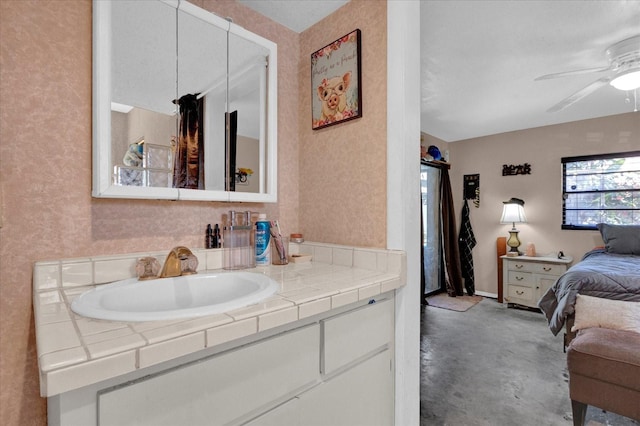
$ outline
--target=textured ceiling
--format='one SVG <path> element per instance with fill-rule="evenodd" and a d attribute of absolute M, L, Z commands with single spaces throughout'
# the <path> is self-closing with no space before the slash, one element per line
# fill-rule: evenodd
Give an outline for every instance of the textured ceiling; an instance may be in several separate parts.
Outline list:
<path fill-rule="evenodd" d="M 607 0 L 601 1 L 551 0 L 467 0 L 421 1 L 421 130 L 448 142 L 524 129 L 631 112 L 634 108 L 633 93 L 629 93 L 630 102 L 626 102 L 627 94 L 605 85 L 587 97 L 556 113 L 545 112 L 551 107 L 603 75 L 589 74 L 535 82 L 536 77 L 547 74 L 609 65 L 604 51 L 611 44 L 640 33 L 640 0 Z M 244 4 L 297 32 L 301 32 L 343 5 L 345 1 L 284 0 L 238 0 Z"/>

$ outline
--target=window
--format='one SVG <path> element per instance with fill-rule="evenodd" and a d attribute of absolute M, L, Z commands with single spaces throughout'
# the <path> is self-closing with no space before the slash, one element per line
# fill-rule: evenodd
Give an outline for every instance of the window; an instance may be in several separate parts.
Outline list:
<path fill-rule="evenodd" d="M 562 229 L 572 229 L 595 230 L 598 223 L 618 224 L 623 225 L 640 224 L 640 150 L 622 153 L 562 158 L 563 180 L 563 216 Z"/>

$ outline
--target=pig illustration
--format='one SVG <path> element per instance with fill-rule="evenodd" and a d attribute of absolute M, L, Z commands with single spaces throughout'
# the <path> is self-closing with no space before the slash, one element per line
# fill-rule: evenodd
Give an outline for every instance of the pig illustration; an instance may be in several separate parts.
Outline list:
<path fill-rule="evenodd" d="M 342 113 L 346 108 L 347 103 L 346 98 L 346 92 L 350 84 L 351 78 L 351 72 L 347 72 L 342 76 L 338 76 L 328 79 L 323 79 L 321 85 L 317 87 L 317 92 L 322 104 L 322 110 L 321 121 L 332 121 L 341 120 L 343 117 Z"/>

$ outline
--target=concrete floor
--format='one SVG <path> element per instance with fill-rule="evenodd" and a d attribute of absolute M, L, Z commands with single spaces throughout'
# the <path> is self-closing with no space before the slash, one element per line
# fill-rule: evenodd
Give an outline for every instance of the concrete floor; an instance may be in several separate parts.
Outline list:
<path fill-rule="evenodd" d="M 553 337 L 541 313 L 524 309 L 506 308 L 494 299 L 486 298 L 466 312 L 457 312 L 429 306 L 423 308 L 421 346 L 421 425 L 482 426 L 509 426 L 572 425 L 571 407 L 568 392 L 568 375 L 561 334 Z M 589 406 L 585 424 L 589 426 L 609 425 L 614 426 L 640 425 L 636 421 Z"/>

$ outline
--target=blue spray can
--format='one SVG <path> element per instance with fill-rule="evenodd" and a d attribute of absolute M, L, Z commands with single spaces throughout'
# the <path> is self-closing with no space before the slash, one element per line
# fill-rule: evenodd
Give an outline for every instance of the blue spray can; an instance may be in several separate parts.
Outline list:
<path fill-rule="evenodd" d="M 270 245 L 270 223 L 267 219 L 265 213 L 260 213 L 256 225 L 255 251 L 256 259 L 256 266 L 266 266 L 271 264 Z"/>

